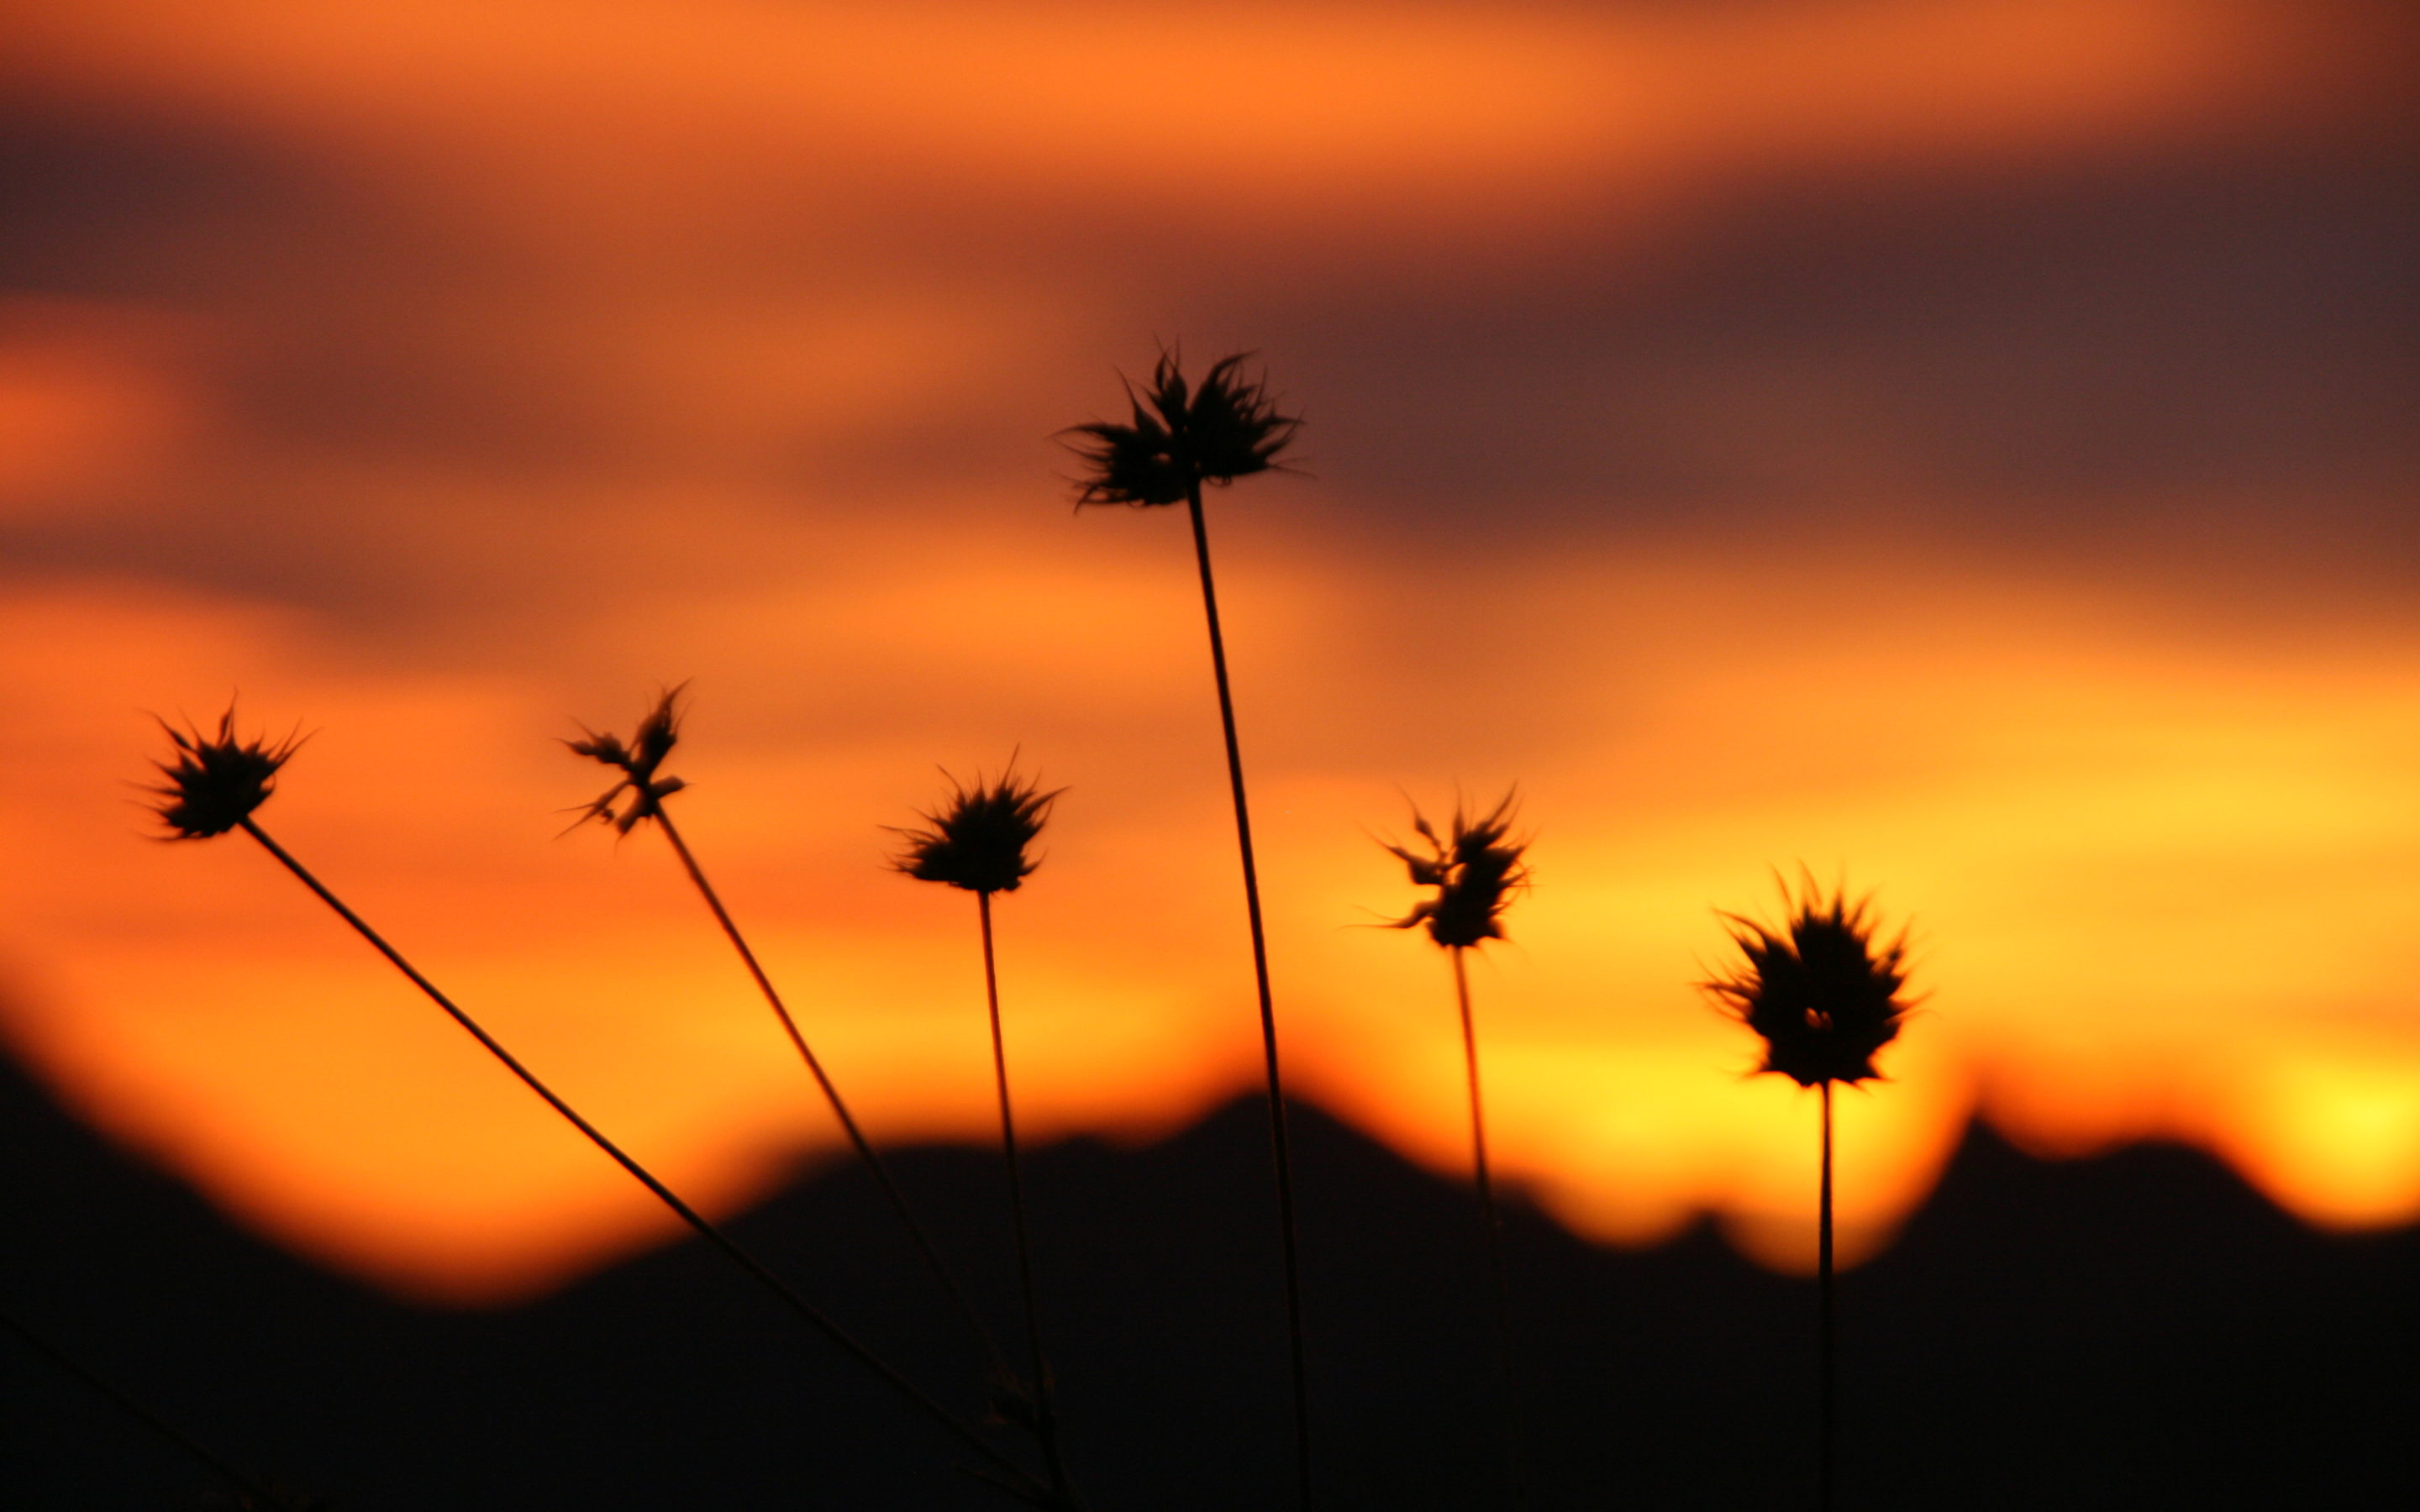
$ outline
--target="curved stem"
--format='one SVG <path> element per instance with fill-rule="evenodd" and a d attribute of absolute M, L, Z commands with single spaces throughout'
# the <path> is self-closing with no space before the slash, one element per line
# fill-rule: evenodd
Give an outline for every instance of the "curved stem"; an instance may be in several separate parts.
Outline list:
<path fill-rule="evenodd" d="M 1819 1421 L 1818 1512 L 1829 1512 L 1833 1505 L 1836 1446 L 1836 1375 L 1834 1249 L 1834 1138 L 1832 1085 L 1828 1080 L 1820 1084 L 1822 1102 L 1821 1168 L 1819 1197 Z"/>
<path fill-rule="evenodd" d="M 927 1267 L 996 1368 L 1014 1378 L 1001 1350 L 910 1210 L 905 1196 L 861 1129 L 716 891 L 706 878 L 668 812 L 658 804 L 649 811 L 672 845 L 681 864 L 733 947 L 836 1117 L 861 1163 L 871 1172 Z"/>
<path fill-rule="evenodd" d="M 267 1509 L 284 1506 L 284 1500 L 205 1445 L 152 1412 L 7 1313 L 0 1313 L 0 1328 L 64 1372 L 77 1378 L 116 1408 L 177 1447 L 231 1487 Z"/>
<path fill-rule="evenodd" d="M 780 1279 L 776 1274 L 683 1200 L 651 1172 L 596 1128 L 500 1043 L 249 817 L 239 820 L 239 825 L 551 1108 L 635 1179 L 702 1238 L 924 1415 L 1024 1488 L 1032 1481 L 1023 1471 Z"/>
<path fill-rule="evenodd" d="M 977 890 L 985 987 L 1002 1141 L 1007 1168 L 1016 1255 L 1032 1374 L 1037 1437 L 1044 1451 L 1054 1491 L 1063 1498 L 1071 1498 L 1071 1489 L 1060 1453 L 1054 1388 L 1044 1347 L 1033 1277 L 1026 1205 L 1008 1082 L 998 988 L 990 891 Z"/>
<path fill-rule="evenodd" d="M 1520 1401 L 1512 1365 L 1507 1282 L 1502 1249 L 1500 1214 L 1496 1201 L 1487 1152 L 1478 1054 L 1464 947 L 1450 947 L 1465 1047 L 1475 1180 L 1481 1211 L 1494 1307 L 1505 1452 L 1516 1505 L 1527 1505 L 1528 1498 L 1522 1444 Z"/>
<path fill-rule="evenodd" d="M 1199 479 L 1188 481 L 1187 499 L 1221 717 L 1244 882 L 1264 1057 L 1264 1072 L 1280 1222 L 1296 1448 L 1296 1469 L 1299 1503 L 1307 1509 L 1311 1504 L 1311 1458 L 1308 1381 L 1291 1156 L 1281 1083 L 1279 1047 L 1250 821 Z"/>

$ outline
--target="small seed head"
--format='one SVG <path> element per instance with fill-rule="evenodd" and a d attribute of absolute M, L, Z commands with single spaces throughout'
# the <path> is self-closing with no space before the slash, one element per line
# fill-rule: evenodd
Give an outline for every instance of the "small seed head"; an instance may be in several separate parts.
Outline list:
<path fill-rule="evenodd" d="M 1080 480 L 1078 503 L 1153 507 L 1186 502 L 1191 490 L 1204 484 L 1227 485 L 1239 477 L 1269 470 L 1299 428 L 1300 419 L 1279 413 L 1261 378 L 1244 378 L 1241 367 L 1252 354 L 1235 353 L 1217 362 L 1196 385 L 1187 383 L 1177 353 L 1163 351 L 1149 386 L 1139 393 L 1128 383 L 1132 424 L 1098 422 L 1072 427 L 1070 446 L 1087 465 L 1088 475 Z"/>
<path fill-rule="evenodd" d="M 1907 980 L 1905 931 L 1878 946 L 1870 898 L 1850 903 L 1838 889 L 1827 901 L 1810 875 L 1794 900 L 1784 886 L 1786 923 L 1777 930 L 1738 915 L 1721 915 L 1745 960 L 1728 975 L 1700 985 L 1722 1008 L 1762 1037 L 1767 1051 L 1761 1071 L 1787 1074 L 1803 1087 L 1836 1081 L 1855 1083 L 1877 1075 L 1871 1057 L 1896 1036 L 1908 1004 L 1900 997 Z"/>
<path fill-rule="evenodd" d="M 583 730 L 584 739 L 564 741 L 570 750 L 619 770 L 623 779 L 583 809 L 576 825 L 592 821 L 610 825 L 624 835 L 645 820 L 661 816 L 661 799 L 685 788 L 686 783 L 677 777 L 658 777 L 659 769 L 677 741 L 683 684 L 662 690 L 628 744 L 615 734 Z"/>
<path fill-rule="evenodd" d="M 1509 838 L 1516 810 L 1516 795 L 1509 791 L 1493 810 L 1477 819 L 1467 818 L 1458 804 L 1451 822 L 1450 839 L 1443 837 L 1415 808 L 1412 827 L 1426 842 L 1427 854 L 1388 842 L 1381 843 L 1405 865 L 1414 886 L 1436 888 L 1435 897 L 1421 902 L 1404 918 L 1390 921 L 1390 927 L 1408 929 L 1424 925 L 1437 945 L 1458 949 L 1474 947 L 1488 939 L 1504 938 L 1499 918 L 1513 892 L 1529 885 L 1530 872 L 1521 859 L 1528 842 Z"/>
<path fill-rule="evenodd" d="M 235 711 L 232 703 L 218 723 L 216 736 L 205 735 L 195 724 L 181 730 L 160 720 L 174 746 L 173 760 L 153 764 L 168 781 L 148 789 L 160 798 L 152 807 L 176 840 L 215 837 L 235 827 L 274 793 L 276 774 L 302 742 L 296 735 L 272 745 L 264 739 L 239 741 L 234 733 Z"/>
<path fill-rule="evenodd" d="M 928 827 L 891 827 L 906 841 L 905 850 L 892 861 L 895 869 L 914 877 L 985 894 L 1016 890 L 1039 863 L 1027 853 L 1047 819 L 1050 808 L 1064 789 L 1044 792 L 1016 772 L 1014 759 L 997 779 L 986 784 L 979 775 L 972 785 L 961 784 L 945 771 L 953 789 L 950 799 L 934 811 L 919 811 Z"/>

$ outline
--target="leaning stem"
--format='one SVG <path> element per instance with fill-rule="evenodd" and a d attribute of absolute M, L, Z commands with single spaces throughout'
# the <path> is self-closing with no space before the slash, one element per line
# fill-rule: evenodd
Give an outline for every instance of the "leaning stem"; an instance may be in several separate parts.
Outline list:
<path fill-rule="evenodd" d="M 1223 732 L 1243 875 L 1264 1049 L 1266 1092 L 1279 1204 L 1286 1295 L 1299 1504 L 1307 1509 L 1311 1504 L 1311 1459 L 1308 1382 L 1291 1158 L 1263 916 L 1243 768 L 1218 610 L 1200 481 L 1192 478 L 1187 484 L 1187 501 L 1202 588 Z"/>
<path fill-rule="evenodd" d="M 874 1176 L 925 1263 L 991 1361 L 1009 1375 L 1001 1350 L 914 1216 L 903 1194 L 861 1127 L 714 888 L 667 811 L 659 805 L 649 810 L 721 930 L 739 955 L 747 970 L 841 1124 L 861 1161 Z"/>
<path fill-rule="evenodd" d="M 554 1111 L 622 1167 L 702 1238 L 933 1422 L 994 1465 L 1019 1492 L 1034 1488 L 1031 1476 L 793 1289 L 582 1116 L 428 980 L 377 932 L 247 816 L 238 825 Z"/>
<path fill-rule="evenodd" d="M 77 1378 L 116 1408 L 174 1445 L 231 1487 L 266 1509 L 281 1507 L 285 1501 L 216 1453 L 123 1392 L 12 1317 L 0 1312 L 0 1329 L 13 1335 L 24 1346 L 68 1374 Z"/>
<path fill-rule="evenodd" d="M 1821 1168 L 1819 1204 L 1819 1421 L 1818 1512 L 1830 1512 L 1833 1503 L 1836 1426 L 1836 1373 L 1834 1249 L 1834 1137 L 1832 1085 L 1828 1080 L 1820 1084 L 1822 1103 Z"/>
<path fill-rule="evenodd" d="M 1032 1373 L 1037 1436 L 1044 1451 L 1054 1491 L 1065 1498 L 1071 1492 L 1059 1447 L 1053 1385 L 1044 1348 L 1035 1291 L 1020 1161 L 1012 1111 L 998 990 L 990 891 L 977 890 L 986 997 L 1003 1149 L 1006 1162 L 1019 1276 Z"/>
<path fill-rule="evenodd" d="M 1517 1505 L 1525 1505 L 1528 1501 L 1521 1442 L 1518 1393 L 1512 1365 L 1507 1283 L 1502 1251 L 1500 1214 L 1495 1197 L 1486 1144 L 1479 1062 L 1464 947 L 1450 948 L 1465 1048 L 1475 1179 L 1486 1244 L 1496 1326 L 1496 1340 L 1507 1461 Z"/>

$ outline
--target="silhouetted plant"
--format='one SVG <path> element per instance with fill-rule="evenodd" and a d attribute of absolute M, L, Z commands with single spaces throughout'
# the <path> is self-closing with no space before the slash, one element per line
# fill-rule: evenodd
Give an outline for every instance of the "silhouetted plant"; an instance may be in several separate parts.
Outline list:
<path fill-rule="evenodd" d="M 1435 942 L 1452 950 L 1467 949 L 1504 936 L 1498 920 L 1513 893 L 1528 886 L 1529 873 L 1522 859 L 1528 842 L 1510 839 L 1517 797 L 1511 793 L 1481 818 L 1468 818 L 1457 805 L 1448 841 L 1415 808 L 1412 829 L 1429 844 L 1426 856 L 1388 841 L 1381 844 L 1406 865 L 1412 884 L 1437 891 L 1391 926 L 1399 929 L 1425 928 Z"/>
<path fill-rule="evenodd" d="M 1487 814 L 1470 819 L 1457 802 L 1448 837 L 1440 834 L 1415 807 L 1411 827 L 1426 843 L 1426 852 L 1382 841 L 1383 847 L 1405 864 L 1413 886 L 1435 889 L 1391 927 L 1402 929 L 1424 928 L 1450 960 L 1465 1050 L 1475 1185 L 1480 1201 L 1494 1306 L 1506 1453 L 1516 1502 L 1526 1502 L 1519 1394 L 1512 1365 L 1508 1291 L 1502 1250 L 1501 1225 L 1488 1160 L 1479 1058 L 1465 954 L 1488 940 L 1504 938 L 1499 918 L 1513 893 L 1528 886 L 1529 872 L 1522 858 L 1528 842 L 1511 838 L 1517 799 L 1511 792 Z"/>
<path fill-rule="evenodd" d="M 1834 1274 L 1834 1170 L 1833 1083 L 1854 1083 L 1877 1076 L 1871 1057 L 1896 1036 L 1905 1011 L 1905 931 L 1878 945 L 1870 898 L 1850 902 L 1839 888 L 1827 901 L 1810 874 L 1804 874 L 1802 893 L 1794 899 L 1784 885 L 1785 923 L 1776 929 L 1734 913 L 1721 915 L 1745 959 L 1730 974 L 1701 984 L 1725 1009 L 1762 1038 L 1766 1055 L 1760 1072 L 1784 1074 L 1822 1094 L 1819 1197 L 1819 1506 L 1828 1512 L 1834 1497 L 1837 1404 Z"/>
<path fill-rule="evenodd" d="M 1230 485 L 1237 478 L 1270 470 L 1300 426 L 1299 419 L 1279 414 L 1262 380 L 1245 378 L 1242 369 L 1252 354 L 1235 353 L 1217 362 L 1190 392 L 1176 353 L 1163 352 L 1149 388 L 1139 395 L 1128 385 L 1132 424 L 1097 422 L 1072 427 L 1072 433 L 1092 439 L 1074 447 L 1092 470 L 1082 485 L 1078 502 L 1152 507 L 1196 502 L 1202 484 Z"/>
<path fill-rule="evenodd" d="M 994 893 L 1016 891 L 1039 864 L 1030 852 L 1062 790 L 1044 791 L 1016 773 L 1014 755 L 998 779 L 986 784 L 979 773 L 971 787 L 951 778 L 951 797 L 937 810 L 920 814 L 928 827 L 893 827 L 907 843 L 892 864 L 908 876 L 975 893 L 1001 1128 L 1009 1181 L 1014 1234 L 1033 1381 L 1032 1396 L 1011 1394 L 1001 1403 L 1003 1412 L 1032 1427 L 1046 1453 L 1054 1489 L 1074 1505 L 1073 1492 L 1060 1452 L 1054 1382 L 1045 1350 L 1035 1293 L 1022 1172 L 1013 1114 L 997 979 L 992 906 Z"/>
<path fill-rule="evenodd" d="M 239 740 L 234 733 L 235 710 L 232 704 L 221 717 L 216 736 L 205 735 L 196 724 L 180 731 L 163 720 L 158 721 L 173 744 L 173 760 L 153 764 L 169 781 L 150 788 L 160 798 L 155 810 L 171 830 L 170 839 L 205 839 L 228 832 L 274 794 L 276 775 L 302 742 L 298 734 L 272 745 L 265 739 Z"/>
<path fill-rule="evenodd" d="M 217 736 L 168 729 L 175 749 L 172 761 L 155 764 L 169 780 L 152 790 L 161 797 L 154 810 L 177 839 L 205 839 L 238 828 L 246 833 L 548 1105 L 630 1175 L 709 1244 L 942 1428 L 981 1456 L 1003 1478 L 994 1483 L 1032 1502 L 1046 1494 L 1024 1471 L 813 1305 L 586 1119 L 456 1003 L 257 824 L 253 814 L 274 790 L 274 779 L 296 747 L 237 739 L 232 708 L 221 718 Z M 658 743 L 669 748 L 672 718 L 666 711 L 661 733 L 652 736 L 643 730 L 637 752 L 624 748 L 639 784 L 637 805 L 651 805 L 674 789 L 652 775 L 662 752 L 645 755 Z M 264 1495 L 247 1483 L 246 1494 Z"/>
<path fill-rule="evenodd" d="M 312 1504 L 277 1496 L 265 1482 L 243 1471 L 12 1316 L 0 1312 L 0 1329 L 65 1373 L 73 1376 L 126 1415 L 167 1442 L 232 1489 L 245 1505 L 261 1507 L 266 1512 L 312 1512 Z M 197 747 L 190 752 L 197 756 L 211 744 L 196 731 L 192 733 Z M 261 776 L 264 784 L 286 756 L 278 752 Z M 187 743 L 172 727 L 169 732 L 182 748 Z M 224 798 L 236 795 L 231 792 L 216 795 Z"/>
<path fill-rule="evenodd" d="M 1309 1401 L 1291 1153 L 1286 1126 L 1278 1040 L 1250 821 L 1202 501 L 1204 485 L 1229 486 L 1240 477 L 1269 471 L 1301 426 L 1298 418 L 1280 413 L 1261 379 L 1243 375 L 1251 353 L 1233 354 L 1215 363 L 1196 386 L 1188 386 L 1176 352 L 1163 351 L 1146 390 L 1127 386 L 1132 423 L 1095 422 L 1070 428 L 1071 447 L 1087 466 L 1078 494 L 1078 505 L 1114 504 L 1143 508 L 1186 504 L 1191 526 L 1221 718 L 1253 954 L 1282 1243 L 1299 1495 L 1306 1507 L 1311 1497 Z"/>
<path fill-rule="evenodd" d="M 627 744 L 616 735 L 583 729 L 584 739 L 564 741 L 570 750 L 618 770 L 621 779 L 582 810 L 581 823 L 598 822 L 625 836 L 641 824 L 653 823 L 661 832 L 830 1108 L 859 1159 L 871 1173 L 931 1273 L 997 1372 L 1013 1379 L 1015 1373 L 961 1287 L 948 1269 L 890 1173 L 691 851 L 661 800 L 688 786 L 680 778 L 659 775 L 662 764 L 678 741 L 684 684 L 662 690 Z"/>
<path fill-rule="evenodd" d="M 892 827 L 908 841 L 895 868 L 916 879 L 936 882 L 977 893 L 979 902 L 987 903 L 992 893 L 1016 890 L 1039 864 L 1027 851 L 1038 836 L 1062 788 L 1046 793 L 1016 775 L 1014 756 L 999 779 L 986 785 L 979 775 L 971 789 L 943 771 L 954 786 L 951 798 L 937 810 L 919 812 L 930 827 Z"/>

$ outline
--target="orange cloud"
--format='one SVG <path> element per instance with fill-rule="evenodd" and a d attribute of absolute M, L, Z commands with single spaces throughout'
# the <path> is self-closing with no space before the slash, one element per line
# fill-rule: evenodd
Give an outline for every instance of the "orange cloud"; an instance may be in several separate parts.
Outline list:
<path fill-rule="evenodd" d="M 1668 223 L 1744 184 L 2011 175 L 2407 114 L 2386 11 L 2241 0 L 1892 0 L 1774 8 L 1114 7 L 89 3 L 19 18 L 8 69 L 30 113 L 75 139 L 26 282 L 0 304 L 0 495 L 13 548 L 0 636 L 18 737 L 0 746 L 0 809 L 23 862 L 0 880 L 7 1034 L 78 1108 L 292 1245 L 413 1293 L 473 1301 L 528 1293 L 670 1231 L 654 1211 L 241 841 L 153 846 L 132 799 L 150 709 L 209 716 L 237 688 L 250 717 L 312 731 L 269 823 L 610 1130 L 712 1209 L 731 1208 L 830 1148 L 830 1132 L 767 1016 L 650 837 L 554 836 L 598 782 L 551 745 L 572 717 L 627 722 L 654 678 L 697 677 L 683 821 L 870 1123 L 887 1138 L 987 1138 L 987 1078 L 967 909 L 883 871 L 884 825 L 933 797 L 933 764 L 996 764 L 1016 745 L 1068 794 L 1041 878 L 1002 908 L 1010 1036 L 1032 1129 L 1145 1138 L 1251 1085 L 1257 1055 L 1189 565 L 1167 518 L 1068 515 L 1046 439 L 1154 322 L 1248 324 L 1282 303 L 1414 326 L 1428 285 L 1354 302 L 1408 267 L 1517 308 L 1530 263 L 1689 262 L 1699 245 Z M 1404 906 L 1397 872 L 1367 838 L 1417 795 L 1523 786 L 1540 875 L 1477 980 L 1502 1168 L 1583 1233 L 1643 1242 L 1708 1212 L 1771 1264 L 1807 1262 L 1813 1114 L 1690 987 L 1724 948 L 1711 910 L 1755 907 L 1776 865 L 1838 872 L 1916 924 L 1931 1006 L 1842 1118 L 1845 1247 L 1869 1254 L 1921 1196 L 1972 1109 L 2051 1153 L 2158 1136 L 2206 1144 L 2312 1222 L 2373 1226 L 2420 1215 L 2420 1034 L 2402 940 L 2419 904 L 2412 626 L 2346 598 L 2293 632 L 2177 629 L 2174 577 L 2115 585 L 1948 545 L 1743 533 L 1680 500 L 1490 480 L 1448 518 L 1346 475 L 1220 506 L 1248 749 L 1262 807 L 1281 1009 L 1298 1087 L 1443 1172 L 1462 1166 L 1454 1026 L 1435 951 L 1364 922 Z M 1534 356 L 1452 380 L 1507 396 L 1420 455 L 1519 449 L 1529 411 L 1611 420 L 1740 466 L 1733 491 L 1936 513 L 1963 507 L 1910 461 L 1957 424 L 1904 411 L 1908 373 L 1824 337 L 1766 351 L 1762 286 L 1613 393 Z M 1955 348 L 1916 346 L 1914 382 L 2002 363 L 2038 307 L 2020 300 Z M 2180 507 L 2154 495 L 1982 501 L 2010 509 Z M 1361 414 L 1361 460 L 1424 422 Z M 2028 356 L 2057 386 L 2092 364 L 2054 344 Z M 1402 380 L 1383 343 L 1358 370 L 1384 395 Z M 2235 502 L 2168 485 L 2195 517 Z M 2321 375 L 2361 400 L 2359 363 Z"/>
<path fill-rule="evenodd" d="M 177 372 L 193 334 L 187 323 L 163 314 L 100 301 L 0 296 L 0 518 L 104 505 L 188 444 L 197 427 L 197 396 Z"/>
<path fill-rule="evenodd" d="M 1580 186 L 1681 187 L 1709 170 L 2088 149 L 2140 133 L 2203 133 L 2391 95 L 2375 49 L 2393 24 L 2357 8 L 2158 0 L 1888 0 L 1753 9 L 1222 5 L 1156 13 L 1098 5 L 692 6 L 553 1 L 329 8 L 271 0 L 205 9 L 157 0 L 118 0 L 49 11 L 23 26 L 20 69 L 59 86 L 170 101 L 378 150 L 440 154 L 458 189 L 481 162 L 542 165 L 539 178 L 514 175 L 515 193 L 764 194 L 780 165 L 814 167 L 814 193 L 932 177 L 957 192 L 1012 184 L 1098 195 L 1099 234 L 1114 238 L 1122 202 L 1359 215 L 1377 203 L 1471 196 L 1553 210 Z"/>
<path fill-rule="evenodd" d="M 1236 519 L 1235 643 L 1264 825 L 1280 999 L 1300 1087 L 1443 1171 L 1461 1167 L 1454 1026 L 1440 958 L 1418 937 L 1356 926 L 1404 904 L 1397 871 L 1361 831 L 1398 821 L 1399 791 L 1523 782 L 1540 879 L 1475 980 L 1503 1168 L 1584 1233 L 1637 1242 L 1712 1210 L 1754 1254 L 1801 1264 L 1811 1199 L 1811 1104 L 1771 1078 L 1744 1083 L 1754 1049 L 1689 986 L 1724 948 L 1711 909 L 1757 907 L 1773 864 L 1838 869 L 1916 925 L 1929 1005 L 1885 1065 L 1892 1079 L 1843 1103 L 1843 1219 L 1854 1253 L 1871 1249 L 1921 1196 L 1974 1104 L 2049 1149 L 2161 1134 L 2211 1144 L 2295 1211 L 2332 1226 L 2400 1222 L 2420 1210 L 2420 1024 L 2399 993 L 2420 822 L 2402 756 L 2420 734 L 2409 645 L 2365 637 L 2266 651 L 2170 643 L 2060 590 L 1871 562 L 1803 574 L 1684 559 L 1464 563 L 1463 589 L 1525 609 L 1500 635 L 1573 697 L 1447 732 L 1430 756 L 1363 717 L 1375 697 L 1419 726 L 1477 689 L 1466 676 L 1366 685 L 1366 642 L 1418 624 L 1402 583 L 1299 559 Z M 665 1231 L 643 1201 L 240 841 L 153 847 L 119 784 L 147 738 L 131 710 L 171 687 L 206 700 L 240 682 L 253 717 L 315 731 L 265 819 L 604 1125 L 717 1207 L 738 1203 L 831 1136 L 775 1030 L 651 837 L 552 836 L 596 779 L 546 742 L 575 695 L 551 672 L 510 680 L 379 671 L 287 618 L 79 591 L 16 602 L 3 644 L 39 740 L 9 753 L 12 829 L 31 861 L 11 883 L 12 1037 L 87 1112 L 292 1243 L 412 1291 L 464 1299 L 517 1294 Z M 680 795 L 686 826 L 869 1121 L 889 1139 L 985 1137 L 985 1043 L 965 901 L 884 872 L 881 830 L 932 795 L 931 764 L 997 761 L 1013 742 L 1070 790 L 1042 874 L 1002 907 L 1003 968 L 1020 1091 L 1036 1134 L 1150 1134 L 1251 1085 L 1253 1025 L 1179 540 L 1124 516 L 1051 526 L 1141 537 L 1169 555 L 1155 608 L 1124 559 L 1033 561 L 993 548 L 903 577 L 864 558 L 853 603 L 805 591 L 691 623 L 676 606 L 643 611 L 667 659 L 702 675 Z M 883 643 L 900 676 L 858 681 L 841 622 Z M 918 668 L 989 690 L 936 722 Z M 1049 612 L 1001 617 L 990 596 L 1015 581 Z M 638 688 L 586 717 L 628 722 Z"/>

